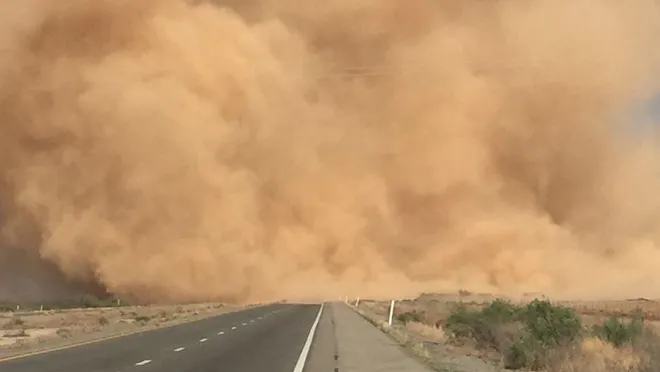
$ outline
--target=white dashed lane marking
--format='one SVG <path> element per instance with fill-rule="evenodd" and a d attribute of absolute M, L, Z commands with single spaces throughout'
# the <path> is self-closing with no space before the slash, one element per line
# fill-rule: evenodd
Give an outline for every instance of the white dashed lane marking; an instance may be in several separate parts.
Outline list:
<path fill-rule="evenodd" d="M 279 311 L 274 311 L 274 312 L 260 316 L 255 319 L 251 319 L 248 323 L 254 323 L 256 319 L 257 320 L 261 320 L 269 316 L 270 315 L 277 313 Z M 148 364 L 152 362 L 152 360 L 143 360 L 143 361 L 136 363 L 135 362 L 135 366 L 143 366 Z M 174 348 L 174 352 L 180 352 L 185 350 L 187 348 L 183 347 L 179 347 L 175 349 Z M 201 343 L 208 341 L 208 338 L 203 338 L 198 341 Z M 216 334 L 219 335 L 224 335 L 225 333 L 224 331 L 220 331 Z M 236 330 L 238 326 L 234 326 L 230 329 L 232 330 Z M 247 326 L 248 322 L 244 322 L 241 326 Z"/>

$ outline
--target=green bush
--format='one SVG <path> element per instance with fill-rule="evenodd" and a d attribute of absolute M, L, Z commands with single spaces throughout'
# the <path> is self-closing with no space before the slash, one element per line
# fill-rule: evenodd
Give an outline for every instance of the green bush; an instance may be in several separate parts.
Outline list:
<path fill-rule="evenodd" d="M 612 344 L 617 347 L 621 347 L 625 345 L 631 345 L 635 343 L 643 333 L 644 329 L 643 321 L 641 317 L 634 317 L 630 322 L 625 322 L 616 317 L 611 317 L 601 324 L 594 326 L 593 331 L 596 336 Z"/>
<path fill-rule="evenodd" d="M 554 306 L 548 301 L 534 300 L 528 304 L 520 314 L 525 331 L 534 339 L 538 341 L 543 347 L 555 347 L 573 342 L 580 337 L 582 329 L 582 324 L 580 319 L 573 309 L 560 306 Z"/>
<path fill-rule="evenodd" d="M 445 321 L 444 326 L 456 339 L 469 338 L 474 339 L 479 347 L 484 347 L 500 351 L 506 368 L 513 369 L 527 368 L 533 370 L 539 370 L 544 367 L 552 352 L 559 347 L 570 345 L 581 337 L 582 325 L 579 316 L 571 309 L 559 306 L 553 306 L 550 302 L 537 300 L 533 301 L 524 307 L 520 307 L 503 300 L 496 300 L 480 309 L 471 309 L 465 306 L 458 306 Z"/>
<path fill-rule="evenodd" d="M 519 317 L 521 312 L 520 308 L 506 301 L 498 299 L 490 303 L 481 309 L 471 309 L 463 305 L 459 305 L 444 322 L 444 328 L 450 331 L 453 336 L 457 338 L 472 338 L 476 340 L 480 346 L 499 349 L 498 340 L 498 333 L 502 325 L 515 322 Z"/>
<path fill-rule="evenodd" d="M 476 310 L 470 309 L 464 306 L 458 306 L 445 321 L 444 328 L 450 332 L 456 339 L 465 339 L 470 338 L 476 340 L 479 347 L 498 347 L 497 342 L 496 327 L 498 324 L 484 314 L 482 310 Z"/>
<path fill-rule="evenodd" d="M 515 321 L 520 317 L 521 311 L 520 307 L 501 299 L 497 299 L 490 303 L 481 310 L 483 316 L 492 321 L 498 323 L 507 323 Z"/>
<path fill-rule="evenodd" d="M 518 340 L 511 344 L 504 354 L 504 367 L 507 369 L 519 369 L 526 368 L 534 371 L 542 369 L 545 364 L 547 349 L 542 346 L 539 341 L 527 335 L 525 335 Z"/>

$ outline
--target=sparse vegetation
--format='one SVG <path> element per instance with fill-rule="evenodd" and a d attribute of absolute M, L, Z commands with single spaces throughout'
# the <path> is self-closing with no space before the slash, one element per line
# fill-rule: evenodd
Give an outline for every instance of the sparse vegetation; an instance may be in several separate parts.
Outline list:
<path fill-rule="evenodd" d="M 0 313 L 5 312 L 29 311 L 44 310 L 80 309 L 91 308 L 106 308 L 131 306 L 130 302 L 122 299 L 120 302 L 116 297 L 111 296 L 100 298 L 96 296 L 88 294 L 69 298 L 60 299 L 55 301 L 33 302 L 16 303 L 8 302 L 0 302 Z"/>
<path fill-rule="evenodd" d="M 177 306 L 165 305 L 102 308 L 98 307 L 102 302 L 97 303 L 91 297 L 85 300 L 90 307 L 73 309 L 62 309 L 52 310 L 46 309 L 39 311 L 41 306 L 35 306 L 35 311 L 27 310 L 21 304 L 20 311 L 0 312 L 0 353 L 9 352 L 18 352 L 25 347 L 41 349 L 49 348 L 53 343 L 60 345 L 75 342 L 80 339 L 87 339 L 146 329 L 188 321 L 193 313 L 213 315 L 219 312 L 232 311 L 231 308 L 220 307 L 207 304 L 189 304 Z M 171 315 L 178 306 L 181 310 L 181 315 L 175 318 Z M 83 302 L 79 298 L 77 303 Z"/>
<path fill-rule="evenodd" d="M 507 325 L 517 320 L 520 315 L 520 310 L 512 304 L 503 300 L 497 300 L 482 308 L 473 308 L 462 304 L 457 306 L 445 320 L 444 327 L 450 334 L 456 342 L 464 342 L 467 338 L 475 341 L 478 348 L 501 350 L 502 338 L 506 338 L 511 327 Z"/>
<path fill-rule="evenodd" d="M 148 322 L 151 318 L 149 316 L 137 315 L 139 316 L 135 316 L 134 319 L 137 322 L 145 323 Z"/>
<path fill-rule="evenodd" d="M 4 333 L 3 337 L 13 338 L 22 337 L 26 337 L 29 335 L 28 334 L 25 329 L 17 329 L 19 330 L 14 330 L 8 331 Z"/>
<path fill-rule="evenodd" d="M 13 317 L 11 320 L 3 325 L 2 328 L 6 330 L 10 330 L 23 327 L 25 323 L 25 322 L 22 318 L 18 317 Z"/>
<path fill-rule="evenodd" d="M 400 304 L 399 313 L 396 318 L 398 326 L 386 328 L 392 334 L 397 334 L 396 339 L 405 339 L 407 344 L 431 342 L 441 342 L 445 351 L 436 353 L 442 357 L 433 363 L 438 363 L 447 358 L 448 350 L 463 350 L 463 358 L 478 358 L 511 370 L 555 372 L 643 372 L 660 371 L 660 338 L 652 324 L 645 322 L 644 312 L 639 310 L 607 316 L 582 315 L 576 311 L 576 307 L 538 299 L 524 304 L 515 304 L 498 298 L 485 303 L 465 302 L 459 294 L 454 302 L 437 300 L 428 295 L 417 304 L 414 300 Z M 427 315 L 443 311 L 440 321 L 435 322 Z M 383 303 L 379 307 L 381 314 L 386 314 L 387 305 Z M 426 353 L 416 353 L 423 359 L 434 358 Z M 397 335 L 403 330 L 408 336 Z"/>
<path fill-rule="evenodd" d="M 70 338 L 72 335 L 72 333 L 70 329 L 66 328 L 61 328 L 56 331 L 56 333 L 57 335 L 63 338 Z"/>
<path fill-rule="evenodd" d="M 642 335 L 644 328 L 643 319 L 636 317 L 629 321 L 626 321 L 616 317 L 611 317 L 604 322 L 593 327 L 593 331 L 594 335 L 602 339 L 611 343 L 617 347 L 622 347 L 628 345 L 633 346 Z"/>
<path fill-rule="evenodd" d="M 404 324 L 405 324 L 409 322 L 420 322 L 422 319 L 422 314 L 421 314 L 416 311 L 411 311 L 413 312 L 406 312 L 396 315 L 395 320 Z"/>
<path fill-rule="evenodd" d="M 458 291 L 459 296 L 462 297 L 466 297 L 471 295 L 473 293 L 469 291 L 464 289 L 462 289 Z"/>
<path fill-rule="evenodd" d="M 496 300 L 481 308 L 471 309 L 464 306 L 457 307 L 446 320 L 445 327 L 456 340 L 472 339 L 478 348 L 501 352 L 505 368 L 539 370 L 549 367 L 558 350 L 575 348 L 584 335 L 584 330 L 581 319 L 574 310 L 561 306 L 556 306 L 545 300 L 535 300 L 523 307 L 500 300 Z M 611 319 L 601 325 L 594 327 L 595 332 L 606 341 L 611 343 L 617 348 L 633 340 L 635 334 L 642 331 L 638 322 L 624 324 L 615 319 Z"/>

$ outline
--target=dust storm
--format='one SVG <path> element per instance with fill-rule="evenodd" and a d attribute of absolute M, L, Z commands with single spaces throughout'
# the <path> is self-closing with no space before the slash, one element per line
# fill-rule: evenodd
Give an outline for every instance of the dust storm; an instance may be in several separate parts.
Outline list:
<path fill-rule="evenodd" d="M 222 301 L 243 302 L 345 296 L 399 296 L 425 291 L 471 290 L 512 294 L 532 291 L 565 297 L 660 296 L 660 280 L 655 273 L 660 264 L 660 153 L 652 133 L 635 133 L 629 109 L 658 90 L 660 59 L 660 13 L 655 1 L 573 0 L 484 1 L 432 0 L 328 0 L 323 2 L 286 0 L 204 1 L 162 0 L 69 1 L 23 0 L 0 4 L 0 191 L 2 292 L 20 296 L 63 293 L 88 284 L 148 302 Z"/>

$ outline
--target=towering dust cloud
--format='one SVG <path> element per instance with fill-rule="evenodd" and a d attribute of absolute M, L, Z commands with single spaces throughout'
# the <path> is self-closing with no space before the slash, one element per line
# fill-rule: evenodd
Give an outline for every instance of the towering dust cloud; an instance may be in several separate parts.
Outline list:
<path fill-rule="evenodd" d="M 660 181 L 659 152 L 652 140 L 634 135 L 626 111 L 657 88 L 660 45 L 660 10 L 654 1 L 576 0 L 483 1 L 435 0 L 327 0 L 323 2 L 284 0 L 203 1 L 163 0 L 22 0 L 0 4 L 0 210 L 2 218 L 1 286 L 21 288 L 18 281 L 39 278 L 64 290 L 77 283 L 98 284 L 113 292 L 156 302 L 214 300 L 241 302 L 344 295 L 389 296 L 463 288 L 513 294 L 529 290 L 567 297 L 660 296 Z"/>

